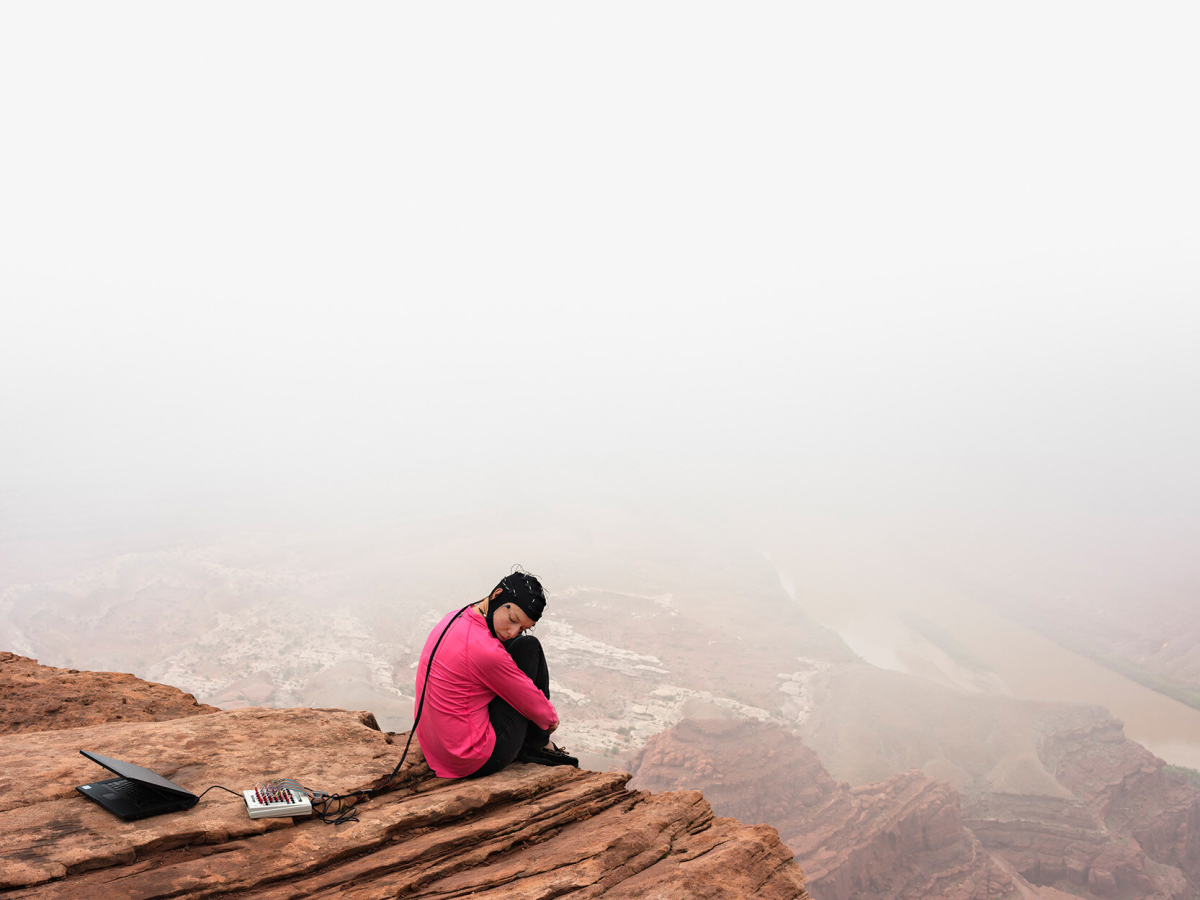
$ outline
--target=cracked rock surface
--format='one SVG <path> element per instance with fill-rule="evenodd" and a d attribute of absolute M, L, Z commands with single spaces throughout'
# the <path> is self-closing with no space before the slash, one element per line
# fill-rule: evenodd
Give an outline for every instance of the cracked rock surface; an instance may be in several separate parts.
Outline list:
<path fill-rule="evenodd" d="M 61 729 L 114 721 L 147 722 L 215 712 L 216 707 L 198 703 L 193 696 L 170 686 L 142 680 L 130 674 L 111 672 L 87 672 L 41 665 L 35 660 L 8 652 L 0 652 L 0 734 Z"/>
<path fill-rule="evenodd" d="M 248 708 L 146 722 L 112 722 L 0 736 L 0 893 L 6 898 L 262 897 L 267 898 L 505 897 L 807 898 L 801 871 L 773 828 L 716 817 L 699 791 L 649 793 L 627 790 L 628 775 L 518 764 L 479 781 L 434 778 L 415 743 L 397 789 L 359 805 L 359 821 L 332 826 L 310 817 L 250 819 L 240 798 L 215 789 L 189 810 L 126 823 L 80 795 L 75 787 L 110 775 L 77 751 L 85 749 L 145 766 L 198 794 L 215 783 L 239 792 L 267 779 L 291 776 L 310 788 L 336 792 L 368 786 L 396 765 L 405 736 L 379 732 L 372 714 L 339 710 Z"/>

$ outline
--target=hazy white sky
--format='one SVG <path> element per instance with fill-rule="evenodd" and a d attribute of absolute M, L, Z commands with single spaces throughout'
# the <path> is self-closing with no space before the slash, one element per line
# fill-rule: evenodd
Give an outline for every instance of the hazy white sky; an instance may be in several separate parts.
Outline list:
<path fill-rule="evenodd" d="M 1200 518 L 1200 165 L 1200 12 L 1193 3 L 1004 3 L 75 4 L 13 2 L 0 6 L 0 303 L 0 537 L 43 537 L 199 515 L 236 518 L 270 506 L 303 514 L 515 502 L 663 490 L 852 515 L 922 518 L 947 529 L 1004 518 L 1052 534 L 1065 519 L 1196 535 Z"/>

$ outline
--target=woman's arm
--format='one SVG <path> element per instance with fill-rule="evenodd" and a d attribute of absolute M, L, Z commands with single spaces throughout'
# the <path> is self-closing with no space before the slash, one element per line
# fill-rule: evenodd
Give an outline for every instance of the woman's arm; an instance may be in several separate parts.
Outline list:
<path fill-rule="evenodd" d="M 476 676 L 481 682 L 507 702 L 523 716 L 542 728 L 553 731 L 557 728 L 559 719 L 553 706 L 542 692 L 520 668 L 499 643 L 495 643 L 493 648 L 484 645 L 482 653 L 470 653 L 470 660 Z"/>

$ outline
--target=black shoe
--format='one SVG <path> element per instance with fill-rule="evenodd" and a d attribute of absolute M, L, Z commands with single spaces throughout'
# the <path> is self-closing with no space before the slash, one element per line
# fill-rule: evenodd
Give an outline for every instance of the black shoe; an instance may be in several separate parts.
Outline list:
<path fill-rule="evenodd" d="M 567 754 L 564 749 L 553 745 L 549 748 L 542 748 L 527 745 L 522 748 L 517 757 L 517 761 L 541 765 L 554 766 L 568 765 L 578 767 L 579 763 L 578 759 Z"/>

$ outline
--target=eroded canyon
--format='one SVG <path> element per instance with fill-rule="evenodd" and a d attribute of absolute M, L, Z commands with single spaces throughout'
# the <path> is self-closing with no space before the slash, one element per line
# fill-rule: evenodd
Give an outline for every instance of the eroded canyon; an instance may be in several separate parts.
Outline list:
<path fill-rule="evenodd" d="M 512 557 L 518 545 L 551 589 L 551 612 L 536 630 L 547 649 L 564 742 L 593 771 L 633 769 L 635 787 L 703 790 L 718 813 L 775 826 L 803 866 L 816 900 L 898 897 L 995 898 L 1007 897 L 1184 898 L 1197 896 L 1196 789 L 1122 734 L 1120 723 L 1098 707 L 1018 699 L 994 676 L 970 675 L 971 683 L 882 670 L 861 660 L 836 634 L 809 619 L 781 586 L 776 569 L 753 548 L 674 521 L 647 531 L 618 521 L 582 533 L 541 530 L 503 537 L 485 531 L 449 542 L 433 540 L 405 552 L 323 552 L 317 561 L 308 546 L 211 545 L 121 556 L 66 581 L 8 583 L 1 594 L 0 636 L 16 651 L 67 667 L 116 669 L 175 684 L 222 709 L 306 706 L 372 710 L 386 731 L 403 731 L 411 720 L 412 673 L 420 643 L 443 611 L 477 598 L 497 577 L 486 561 Z"/>

